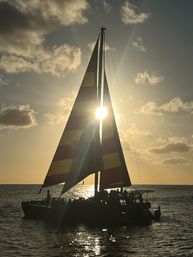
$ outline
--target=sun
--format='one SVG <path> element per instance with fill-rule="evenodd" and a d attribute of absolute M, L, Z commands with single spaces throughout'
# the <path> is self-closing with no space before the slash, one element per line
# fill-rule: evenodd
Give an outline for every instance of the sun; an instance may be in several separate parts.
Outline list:
<path fill-rule="evenodd" d="M 107 114 L 107 108 L 103 106 L 101 106 L 96 110 L 95 114 L 97 119 L 102 120 L 106 118 Z"/>

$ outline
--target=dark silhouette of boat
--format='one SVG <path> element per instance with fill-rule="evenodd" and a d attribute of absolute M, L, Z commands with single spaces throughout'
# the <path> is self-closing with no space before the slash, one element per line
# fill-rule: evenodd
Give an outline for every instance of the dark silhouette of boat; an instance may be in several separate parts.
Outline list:
<path fill-rule="evenodd" d="M 151 224 L 153 220 L 159 220 L 161 215 L 160 208 L 154 215 L 151 210 L 151 203 L 143 199 L 144 191 L 135 190 L 131 183 L 121 145 L 113 110 L 105 70 L 105 49 L 104 45 L 105 29 L 106 28 L 102 27 L 98 37 L 89 63 L 79 91 L 60 141 L 41 189 L 62 183 L 65 183 L 61 193 L 62 195 L 86 178 L 89 174 L 94 174 L 95 178 L 95 192 L 94 196 L 87 199 L 82 198 L 66 201 L 61 196 L 58 198 L 51 198 L 48 190 L 47 198 L 42 200 L 22 201 L 22 207 L 26 218 L 40 219 L 55 222 L 62 224 L 73 224 L 80 223 L 98 225 L 144 225 Z M 111 189 L 110 193 L 106 189 Z"/>

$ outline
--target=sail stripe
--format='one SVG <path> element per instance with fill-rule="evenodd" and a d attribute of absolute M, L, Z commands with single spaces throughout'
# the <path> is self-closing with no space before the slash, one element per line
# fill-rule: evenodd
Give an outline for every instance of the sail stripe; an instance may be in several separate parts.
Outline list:
<path fill-rule="evenodd" d="M 120 186 L 120 184 L 125 184 L 122 182 L 123 180 L 121 172 L 121 167 L 115 167 L 113 168 L 104 170 L 103 173 L 104 174 L 103 179 L 101 182 L 101 187 L 104 188 L 105 188 L 107 184 L 108 186 L 108 188 L 117 186 Z"/>
<path fill-rule="evenodd" d="M 60 173 L 60 174 L 48 176 L 46 177 L 45 182 L 46 186 L 51 186 L 56 184 L 63 183 L 66 179 L 68 174 L 64 173 Z"/>
<path fill-rule="evenodd" d="M 96 88 L 92 87 L 82 87 L 84 88 L 80 88 L 82 89 L 80 90 L 76 100 L 77 102 L 82 101 L 89 101 L 96 100 Z"/>
<path fill-rule="evenodd" d="M 52 175 L 61 174 L 59 173 L 64 173 L 64 174 L 69 172 L 73 160 L 71 159 L 65 159 L 67 160 L 53 161 L 50 167 L 48 177 L 50 173 L 50 175 Z"/>
<path fill-rule="evenodd" d="M 107 120 L 108 124 L 108 129 L 104 128 L 103 131 L 102 136 L 104 142 L 105 139 L 114 138 L 114 135 L 112 125 L 109 120 L 108 122 Z"/>
<path fill-rule="evenodd" d="M 83 80 L 83 87 L 95 87 L 96 79 L 96 73 L 92 71 L 88 71 L 85 75 L 84 79 Z"/>
<path fill-rule="evenodd" d="M 70 159 L 73 158 L 74 155 L 76 150 L 75 145 L 74 147 L 71 145 L 59 145 L 59 147 L 58 147 L 54 156 L 53 162 L 54 161 L 69 159 L 70 157 Z"/>
<path fill-rule="evenodd" d="M 120 166 L 120 162 L 118 153 L 117 152 L 115 153 L 107 154 L 102 156 L 103 164 L 104 169 L 109 169 Z"/>
<path fill-rule="evenodd" d="M 88 115 L 73 116 L 72 114 L 70 121 L 70 122 L 67 123 L 65 130 L 68 131 L 73 130 L 84 129 L 86 125 L 90 122 L 90 117 L 89 119 Z"/>
<path fill-rule="evenodd" d="M 77 144 L 77 142 L 79 142 L 81 135 L 83 131 L 84 130 L 74 130 L 72 131 L 65 131 L 61 139 L 59 144 L 60 146 L 64 145 L 68 145 Z"/>
<path fill-rule="evenodd" d="M 60 145 L 57 149 L 55 154 L 54 157 L 53 161 L 57 163 L 58 162 L 64 160 L 73 159 L 75 157 L 77 150 L 76 145 L 62 145 L 62 146 Z M 93 138 L 89 145 L 92 148 L 90 149 L 94 149 L 96 145 L 96 142 L 94 142 L 94 138 Z"/>
<path fill-rule="evenodd" d="M 105 154 L 110 153 L 117 152 L 116 142 L 115 142 L 114 138 L 106 138 L 108 139 L 103 139 L 102 146 L 102 153 Z"/>
<path fill-rule="evenodd" d="M 75 104 L 77 105 L 73 107 L 73 112 L 72 110 L 71 116 L 74 116 L 82 114 L 87 114 L 87 116 L 90 112 L 90 114 L 93 113 L 94 115 L 96 107 L 96 104 L 92 103 L 94 102 L 93 99 L 90 101 L 80 101 Z M 88 107 L 89 105 L 89 109 Z"/>

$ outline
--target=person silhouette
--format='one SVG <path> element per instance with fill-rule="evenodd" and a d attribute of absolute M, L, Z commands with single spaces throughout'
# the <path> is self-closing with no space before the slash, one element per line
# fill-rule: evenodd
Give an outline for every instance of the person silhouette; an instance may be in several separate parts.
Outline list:
<path fill-rule="evenodd" d="M 47 206 L 48 206 L 51 198 L 50 191 L 51 190 L 47 190 L 47 194 L 46 201 Z"/>
<path fill-rule="evenodd" d="M 154 215 L 154 220 L 159 221 L 161 216 L 161 210 L 159 206 L 157 210 L 155 210 Z"/>

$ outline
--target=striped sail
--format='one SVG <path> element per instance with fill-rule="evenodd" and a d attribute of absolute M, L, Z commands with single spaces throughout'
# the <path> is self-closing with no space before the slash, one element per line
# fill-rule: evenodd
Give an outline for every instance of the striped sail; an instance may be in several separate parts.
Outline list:
<path fill-rule="evenodd" d="M 89 175 L 100 169 L 98 158 L 97 156 L 101 156 L 97 152 L 99 148 L 99 131 L 97 122 L 95 118 L 95 111 L 98 104 L 97 95 L 97 66 L 99 38 L 97 41 L 79 91 L 66 126 L 51 164 L 44 182 L 43 187 L 45 187 L 65 182 L 63 193 Z"/>
<path fill-rule="evenodd" d="M 100 174 L 100 189 L 128 186 L 132 185 L 131 184 L 126 165 L 122 149 L 118 133 L 112 105 L 106 77 L 105 74 L 104 87 L 104 105 L 107 109 L 108 115 L 103 121 L 102 128 L 102 146 L 101 148 L 103 169 Z"/>
<path fill-rule="evenodd" d="M 106 75 L 104 72 L 104 87 L 97 85 L 102 73 L 102 61 L 98 62 L 98 58 L 102 59 L 102 43 L 103 41 L 100 36 L 97 41 L 79 91 L 64 131 L 48 171 L 46 178 L 42 187 L 50 186 L 65 182 L 62 192 L 62 195 L 64 193 L 89 175 L 100 171 L 100 189 L 110 188 L 131 185 L 118 133 L 107 83 Z M 108 114 L 106 118 L 102 122 L 102 142 L 100 133 L 101 131 L 100 122 L 95 116 L 95 112 L 101 102 L 100 98 L 102 94 L 104 104 L 107 108 Z"/>

